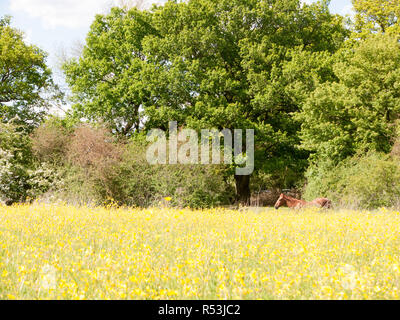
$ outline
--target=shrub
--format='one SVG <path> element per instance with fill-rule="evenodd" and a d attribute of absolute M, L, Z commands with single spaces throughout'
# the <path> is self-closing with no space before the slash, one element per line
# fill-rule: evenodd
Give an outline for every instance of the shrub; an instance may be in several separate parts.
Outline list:
<path fill-rule="evenodd" d="M 120 160 L 121 146 L 115 142 L 108 130 L 101 127 L 93 127 L 83 124 L 70 131 L 57 124 L 52 124 L 44 126 L 33 135 L 36 153 L 39 159 L 48 160 L 47 164 L 42 162 L 41 166 L 35 171 L 31 173 L 33 185 L 32 194 L 40 196 L 39 200 L 49 202 L 57 200 L 77 205 L 89 204 L 98 205 L 105 202 L 103 189 L 112 188 L 104 176 L 111 171 L 111 167 Z M 48 144 L 44 141 L 46 137 L 50 138 Z M 57 163 L 52 161 L 58 159 Z"/>
<path fill-rule="evenodd" d="M 14 202 L 19 201 L 23 201 L 28 197 L 29 183 L 29 177 L 28 170 L 33 167 L 31 150 L 28 137 L 22 132 L 17 129 L 19 128 L 11 123 L 0 123 L 0 198 L 10 200 Z"/>
<path fill-rule="evenodd" d="M 35 129 L 31 136 L 32 148 L 33 153 L 40 162 L 57 162 L 59 163 L 65 160 L 66 153 L 66 149 L 70 136 L 69 132 L 61 123 L 57 118 L 51 118 Z"/>
<path fill-rule="evenodd" d="M 141 136 L 137 136 L 129 142 L 124 144 L 115 140 L 105 128 L 94 128 L 87 125 L 83 125 L 76 128 L 73 133 L 67 136 L 68 143 L 63 142 L 65 137 L 56 138 L 58 127 L 44 126 L 33 135 L 35 142 L 35 151 L 39 159 L 46 159 L 51 162 L 41 164 L 37 169 L 30 172 L 32 188 L 31 195 L 47 201 L 61 200 L 71 204 L 84 204 L 103 205 L 109 203 L 116 203 L 120 205 L 146 207 L 164 204 L 181 207 L 204 208 L 231 203 L 234 197 L 233 183 L 227 179 L 227 167 L 220 165 L 203 166 L 199 165 L 151 165 L 147 162 L 146 155 L 147 144 Z M 62 167 L 51 161 L 53 152 L 59 157 L 64 154 L 65 160 L 60 162 Z M 41 141 L 47 135 L 53 140 L 47 144 Z M 165 197 L 170 197 L 172 201 L 165 201 Z"/>
<path fill-rule="evenodd" d="M 57 180 L 57 184 L 56 188 L 51 188 L 48 192 L 43 194 L 40 198 L 48 202 L 62 201 L 61 202 L 79 206 L 82 205 L 103 205 L 104 200 L 96 190 L 95 184 L 93 175 L 88 175 L 88 172 L 82 168 L 68 164 L 58 169 Z"/>
<path fill-rule="evenodd" d="M 52 192 L 63 189 L 65 185 L 64 177 L 65 167 L 60 167 L 51 163 L 42 162 L 37 168 L 28 171 L 29 175 L 29 184 L 30 188 L 28 192 L 30 198 L 35 199 L 42 196 L 47 193 Z"/>
<path fill-rule="evenodd" d="M 318 165 L 312 165 L 307 172 L 308 181 L 304 195 L 307 200 L 323 196 L 330 198 L 335 204 L 341 206 L 371 209 L 383 206 L 390 207 L 398 206 L 400 203 L 400 162 L 396 159 L 384 154 L 376 153 L 370 153 L 364 156 L 357 156 L 348 159 L 336 166 L 329 165 L 329 163 L 321 163 Z"/>
<path fill-rule="evenodd" d="M 91 168 L 102 167 L 115 161 L 117 161 L 120 155 L 120 151 L 118 147 L 108 130 L 104 128 L 94 128 L 87 125 L 83 125 L 77 128 L 76 128 L 67 146 L 67 157 L 72 164 L 84 168 Z"/>
<path fill-rule="evenodd" d="M 179 165 L 149 165 L 146 159 L 146 145 L 137 141 L 132 141 L 127 146 L 122 158 L 122 161 L 113 166 L 108 168 L 107 174 L 102 177 L 104 180 L 99 179 L 97 184 L 97 190 L 102 194 L 102 198 L 107 199 L 112 199 L 120 204 L 145 207 L 159 205 L 165 197 L 171 197 L 170 205 L 184 207 L 200 208 L 209 207 L 230 203 L 234 196 L 234 191 L 231 184 L 225 178 L 223 166 Z"/>

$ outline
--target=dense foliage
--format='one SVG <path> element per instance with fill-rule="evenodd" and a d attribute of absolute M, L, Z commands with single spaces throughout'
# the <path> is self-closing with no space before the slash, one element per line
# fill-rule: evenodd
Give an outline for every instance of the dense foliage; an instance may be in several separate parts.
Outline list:
<path fill-rule="evenodd" d="M 46 55 L 42 50 L 35 46 L 26 44 L 23 39 L 23 33 L 16 29 L 10 26 L 11 19 L 8 17 L 0 18 L 0 121 L 5 122 L 12 120 L 22 125 L 21 129 L 30 130 L 41 122 L 50 104 L 49 98 L 55 99 L 60 98 L 60 94 L 52 81 L 50 69 L 46 66 Z"/>
<path fill-rule="evenodd" d="M 338 162 L 358 152 L 365 152 L 371 150 L 388 153 L 389 152 L 397 134 L 396 123 L 399 118 L 400 106 L 400 45 L 396 37 L 372 35 L 352 48 L 339 51 L 332 67 L 337 80 L 326 82 L 318 85 L 305 102 L 299 118 L 302 122 L 302 129 L 301 134 L 304 147 L 315 152 L 314 157 L 321 161 L 327 159 Z"/>
<path fill-rule="evenodd" d="M 304 196 L 309 199 L 313 199 L 322 195 L 330 198 L 335 203 L 337 207 L 346 207 L 370 209 L 381 207 L 399 207 L 400 203 L 400 160 L 391 158 L 387 155 L 376 153 L 370 153 L 363 156 L 357 155 L 342 162 L 336 166 L 328 166 L 323 164 L 311 166 L 308 172 L 309 178 L 309 182 Z"/>
<path fill-rule="evenodd" d="M 356 12 L 355 19 L 355 28 L 359 36 L 362 35 L 367 35 L 371 33 L 379 33 L 400 34 L 400 26 L 399 22 L 400 14 L 400 0 L 394 0 L 389 1 L 381 0 L 352 0 L 355 12 Z"/>
<path fill-rule="evenodd" d="M 292 50 L 299 48 L 303 51 L 333 53 L 340 47 L 347 33 L 343 27 L 341 17 L 329 14 L 326 3 L 302 5 L 296 0 L 280 0 L 268 1 L 242 0 L 230 1 L 194 0 L 180 3 L 172 1 L 151 11 L 112 9 L 110 14 L 97 16 L 88 35 L 82 58 L 70 60 L 64 67 L 67 79 L 73 90 L 76 103 L 74 110 L 78 115 L 96 119 L 102 119 L 118 132 L 127 135 L 142 129 L 162 128 L 167 129 L 169 121 L 174 120 L 179 124 L 200 130 L 205 128 L 256 129 L 256 168 L 270 173 L 288 169 L 294 172 L 302 172 L 306 166 L 307 153 L 296 148 L 299 143 L 298 134 L 299 124 L 290 114 L 299 111 L 300 105 L 286 90 L 287 82 L 283 70 L 291 58 Z M 250 197 L 249 180 L 236 175 L 238 198 L 246 203 Z"/>

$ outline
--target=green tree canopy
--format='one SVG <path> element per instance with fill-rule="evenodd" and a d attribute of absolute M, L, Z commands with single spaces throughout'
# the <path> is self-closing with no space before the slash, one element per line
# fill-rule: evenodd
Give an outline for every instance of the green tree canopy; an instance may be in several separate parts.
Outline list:
<path fill-rule="evenodd" d="M 327 1 L 310 5 L 302 4 L 297 0 L 191 0 L 186 2 L 169 1 L 163 6 L 147 11 L 112 9 L 110 14 L 97 16 L 87 37 L 86 45 L 82 57 L 68 62 L 64 67 L 68 82 L 72 88 L 77 104 L 73 107 L 77 114 L 91 119 L 107 121 L 117 131 L 126 135 L 137 129 L 168 128 L 168 121 L 176 120 L 179 124 L 198 129 L 203 128 L 256 129 L 256 165 L 258 169 L 270 171 L 287 168 L 299 173 L 306 165 L 307 154 L 297 148 L 300 123 L 292 117 L 292 113 L 298 112 L 300 95 L 293 96 L 291 84 L 286 77 L 291 68 L 286 66 L 296 54 L 320 52 L 329 56 L 341 46 L 347 34 L 340 16 L 330 14 Z M 248 179 L 243 177 L 243 190 L 241 198 L 247 201 L 249 194 Z"/>
<path fill-rule="evenodd" d="M 67 81 L 73 91 L 74 110 L 78 115 L 83 116 L 91 120 L 101 120 L 109 124 L 114 130 L 123 135 L 129 135 L 134 131 L 139 130 L 142 117 L 141 106 L 146 105 L 151 98 L 151 93 L 148 87 L 147 79 L 152 75 L 146 62 L 147 54 L 143 50 L 142 42 L 145 37 L 157 32 L 152 25 L 150 13 L 136 9 L 127 10 L 114 7 L 108 15 L 97 15 L 87 36 L 86 45 L 80 58 L 68 61 L 64 66 Z"/>
<path fill-rule="evenodd" d="M 37 124 L 42 118 L 48 106 L 47 100 L 44 98 L 47 90 L 54 88 L 51 77 L 51 73 L 46 64 L 46 54 L 41 50 L 35 46 L 26 44 L 23 39 L 23 33 L 10 26 L 10 17 L 0 18 L 0 119 L 4 122 L 14 119 L 27 127 L 31 127 Z"/>
<path fill-rule="evenodd" d="M 302 122 L 302 136 L 304 148 L 316 152 L 315 156 L 320 160 L 332 160 L 335 164 L 357 152 L 375 151 L 389 153 L 396 134 L 396 123 L 399 118 L 400 106 L 400 45 L 395 37 L 384 35 L 372 35 L 367 40 L 359 42 L 355 48 L 342 51 L 337 56 L 337 60 L 333 69 L 338 80 L 320 84 L 306 101 L 302 112 L 298 117 Z"/>
<path fill-rule="evenodd" d="M 400 0 L 352 0 L 355 12 L 356 12 L 355 19 L 355 24 L 356 30 L 364 34 L 374 33 L 378 32 L 382 33 L 395 34 L 400 35 Z"/>

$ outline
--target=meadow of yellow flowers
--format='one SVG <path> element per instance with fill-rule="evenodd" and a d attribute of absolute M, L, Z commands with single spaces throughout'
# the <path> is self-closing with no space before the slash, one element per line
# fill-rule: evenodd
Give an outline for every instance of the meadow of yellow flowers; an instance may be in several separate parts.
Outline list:
<path fill-rule="evenodd" d="M 257 211 L 236 211 L 225 209 L 214 209 L 198 211 L 163 208 L 153 209 L 95 208 L 45 204 L 0 207 L 0 299 L 400 299 L 400 213 L 382 209 L 374 212 L 360 211 L 331 211 L 308 209 L 298 211 L 265 209 Z"/>

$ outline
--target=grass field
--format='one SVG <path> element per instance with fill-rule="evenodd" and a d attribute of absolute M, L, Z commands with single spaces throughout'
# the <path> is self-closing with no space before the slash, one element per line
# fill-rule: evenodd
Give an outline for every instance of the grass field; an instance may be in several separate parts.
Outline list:
<path fill-rule="evenodd" d="M 78 208 L 67 206 L 29 205 L 10 207 L 0 207 L 0 299 L 400 299 L 400 214 L 383 209 L 375 212 L 345 211 L 320 211 L 313 209 L 298 211 L 264 209 L 257 212 L 220 209 L 199 211 L 168 209 L 150 209 Z"/>

